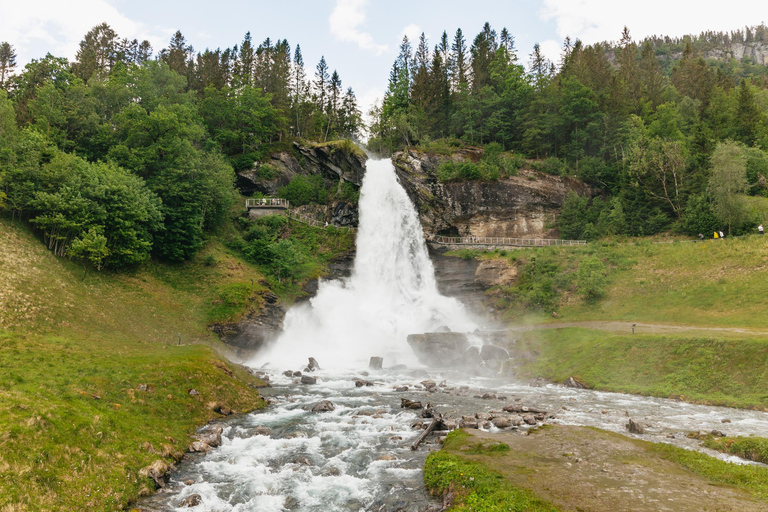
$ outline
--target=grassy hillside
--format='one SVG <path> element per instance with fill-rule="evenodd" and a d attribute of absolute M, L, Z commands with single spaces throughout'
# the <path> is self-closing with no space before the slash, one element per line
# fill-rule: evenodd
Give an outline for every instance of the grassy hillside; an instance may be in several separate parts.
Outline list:
<path fill-rule="evenodd" d="M 118 510 L 151 488 L 150 480 L 137 476 L 140 469 L 158 459 L 172 460 L 185 450 L 196 427 L 219 415 L 211 410 L 209 403 L 220 402 L 239 412 L 259 408 L 262 404 L 254 387 L 262 384 L 240 368 L 225 362 L 208 346 L 218 343 L 207 328 L 209 321 L 234 319 L 261 302 L 261 273 L 214 241 L 193 261 L 175 266 L 152 264 L 131 274 L 90 273 L 83 279 L 82 267 L 52 256 L 27 228 L 0 218 L 0 510 Z M 200 395 L 188 394 L 194 388 Z"/>
<path fill-rule="evenodd" d="M 765 311 L 765 298 L 768 294 L 768 237 L 755 236 L 696 242 L 653 243 L 649 240 L 621 243 L 593 243 L 584 247 L 546 248 L 466 254 L 459 253 L 465 257 L 506 258 L 518 268 L 519 278 L 509 286 L 492 288 L 488 293 L 506 321 L 558 321 L 618 320 L 667 323 L 701 326 L 768 328 L 768 316 Z M 556 312 L 557 320 L 551 313 Z"/>

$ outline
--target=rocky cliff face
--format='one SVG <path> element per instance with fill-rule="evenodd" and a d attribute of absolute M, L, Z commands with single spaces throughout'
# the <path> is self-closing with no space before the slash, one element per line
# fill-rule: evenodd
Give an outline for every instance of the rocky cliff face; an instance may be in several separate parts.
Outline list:
<path fill-rule="evenodd" d="M 492 182 L 475 181 L 442 183 L 437 180 L 436 171 L 440 164 L 450 158 L 457 160 L 468 160 L 476 157 L 470 153 L 460 153 L 451 157 L 426 154 L 411 150 L 394 154 L 392 158 L 401 182 L 416 205 L 424 229 L 427 233 L 463 236 L 532 238 L 556 238 L 557 232 L 551 227 L 568 192 L 572 190 L 581 195 L 591 195 L 592 191 L 584 184 L 574 178 L 553 176 L 529 170 L 521 170 L 517 175 Z"/>
<path fill-rule="evenodd" d="M 340 179 L 361 187 L 367 159 L 365 154 L 347 151 L 334 144 L 312 146 L 304 145 L 294 142 L 295 152 L 283 152 L 272 154 L 269 162 L 258 162 L 250 169 L 237 173 L 237 185 L 246 196 L 257 192 L 271 196 L 276 195 L 278 188 L 286 185 L 297 175 L 320 175 L 329 184 L 339 183 Z M 272 169 L 269 173 L 262 172 L 266 166 Z M 266 174 L 272 177 L 262 177 Z"/>

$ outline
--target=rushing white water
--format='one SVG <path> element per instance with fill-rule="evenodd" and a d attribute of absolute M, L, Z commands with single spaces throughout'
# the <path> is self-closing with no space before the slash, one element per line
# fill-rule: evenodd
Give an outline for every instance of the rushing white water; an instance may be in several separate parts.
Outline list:
<path fill-rule="evenodd" d="M 459 301 L 441 295 L 438 291 L 432 264 L 429 258 L 418 216 L 405 191 L 398 182 L 390 160 L 374 160 L 368 162 L 359 204 L 360 225 L 357 237 L 357 252 L 352 276 L 347 280 L 322 282 L 316 296 L 309 304 L 292 308 L 286 316 L 284 332 L 272 346 L 251 364 L 258 365 L 268 362 L 274 367 L 290 367 L 305 364 L 308 356 L 316 356 L 326 368 L 360 368 L 372 356 L 383 356 L 387 365 L 400 364 L 417 365 L 417 361 L 406 340 L 408 334 L 430 332 L 441 326 L 448 326 L 452 331 L 469 332 L 477 327 Z"/>

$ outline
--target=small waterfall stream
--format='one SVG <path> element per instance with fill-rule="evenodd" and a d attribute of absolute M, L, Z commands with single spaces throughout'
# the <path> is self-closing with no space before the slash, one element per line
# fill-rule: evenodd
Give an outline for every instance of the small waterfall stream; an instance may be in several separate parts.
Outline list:
<path fill-rule="evenodd" d="M 448 417 L 500 409 L 514 399 L 556 413 L 553 423 L 587 425 L 624 433 L 628 415 L 649 425 L 645 439 L 699 449 L 698 443 L 684 436 L 685 431 L 723 429 L 729 435 L 764 434 L 768 429 L 768 413 L 694 405 L 671 400 L 567 388 L 553 384 L 535 388 L 525 383 L 481 378 L 454 371 L 424 371 L 419 365 L 405 339 L 408 334 L 432 331 L 444 325 L 455 331 L 471 332 L 477 326 L 458 301 L 439 295 L 417 216 L 389 161 L 370 161 L 361 194 L 357 254 L 353 274 L 348 280 L 322 283 L 315 299 L 288 312 L 284 332 L 276 343 L 250 362 L 256 368 L 268 364 L 272 387 L 262 391 L 273 403 L 265 410 L 223 420 L 223 445 L 206 454 L 189 454 L 181 464 L 167 489 L 137 504 L 142 511 L 291 512 L 424 512 L 434 503 L 424 489 L 421 470 L 428 451 L 440 447 L 428 441 L 416 452 L 408 448 L 421 431 L 411 428 L 419 413 L 400 408 L 400 397 L 430 402 Z M 313 373 L 318 384 L 303 386 L 297 378 L 285 376 L 283 370 L 303 370 L 309 356 L 317 358 L 322 369 Z M 384 356 L 386 368 L 405 363 L 406 369 L 365 370 L 370 356 Z M 313 413 L 310 408 L 324 398 L 336 404 L 333 412 Z M 427 378 L 448 383 L 429 392 L 418 383 Z M 198 494 L 199 505 L 182 508 L 183 500 Z M 488 400 L 474 398 L 489 390 L 500 397 Z M 375 385 L 356 387 L 355 380 L 365 378 Z M 404 385 L 410 386 L 407 392 L 394 391 Z"/>

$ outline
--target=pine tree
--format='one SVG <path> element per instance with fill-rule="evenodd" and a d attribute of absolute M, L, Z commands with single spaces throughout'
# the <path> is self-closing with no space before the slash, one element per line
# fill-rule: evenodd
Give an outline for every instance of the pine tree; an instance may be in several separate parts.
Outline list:
<path fill-rule="evenodd" d="M 168 65 L 170 69 L 186 77 L 189 69 L 188 63 L 194 50 L 192 46 L 187 44 L 186 40 L 180 31 L 177 31 L 171 39 L 169 47 L 161 51 L 160 59 Z"/>
<path fill-rule="evenodd" d="M 304 62 L 300 47 L 297 43 L 294 54 L 291 83 L 292 105 L 294 112 L 294 117 L 295 121 L 294 132 L 297 136 L 301 136 L 302 132 L 301 113 L 307 86 L 306 83 L 306 72 L 304 66 Z"/>
<path fill-rule="evenodd" d="M 105 22 L 91 29 L 80 43 L 76 56 L 77 62 L 73 67 L 76 75 L 86 82 L 93 76 L 101 76 L 109 73 L 117 59 L 119 39 L 116 33 Z"/>
<path fill-rule="evenodd" d="M 749 83 L 745 79 L 741 79 L 737 95 L 737 106 L 735 119 L 737 140 L 748 146 L 752 146 L 755 142 L 760 122 L 761 113 L 757 104 Z"/>
<path fill-rule="evenodd" d="M 467 72 L 466 42 L 460 27 L 456 32 L 451 49 L 452 53 L 450 72 L 453 92 L 458 92 L 467 82 L 466 72 Z"/>
<path fill-rule="evenodd" d="M 235 65 L 234 73 L 235 87 L 249 86 L 253 84 L 253 79 L 255 68 L 255 51 L 253 47 L 252 40 L 250 32 L 246 32 L 244 39 L 240 46 Z"/>
<path fill-rule="evenodd" d="M 16 67 L 16 53 L 14 47 L 7 42 L 2 42 L 0 45 L 0 88 L 7 88 L 7 84 L 8 80 L 13 73 Z"/>
<path fill-rule="evenodd" d="M 315 85 L 319 108 L 321 112 L 326 112 L 326 105 L 327 91 L 330 79 L 330 76 L 328 70 L 328 66 L 323 55 L 316 68 L 314 85 Z"/>
<path fill-rule="evenodd" d="M 427 101 L 430 60 L 430 54 L 427 40 L 425 35 L 422 31 L 412 65 L 412 79 L 411 98 L 413 103 L 418 109 L 423 109 Z"/>

